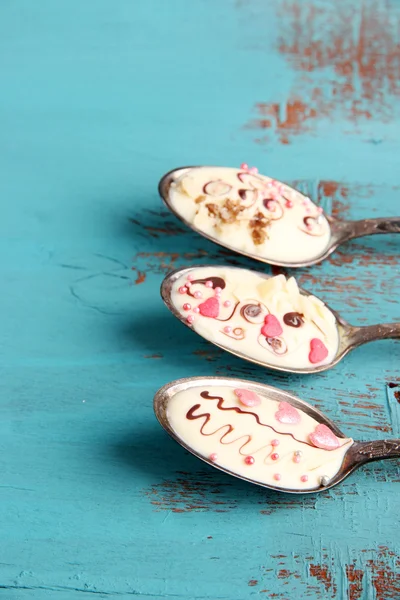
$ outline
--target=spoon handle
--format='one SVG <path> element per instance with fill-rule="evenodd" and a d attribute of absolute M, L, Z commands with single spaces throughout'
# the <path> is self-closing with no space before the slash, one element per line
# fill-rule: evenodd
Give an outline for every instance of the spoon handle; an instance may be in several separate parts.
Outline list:
<path fill-rule="evenodd" d="M 400 339 L 400 322 L 396 323 L 389 323 L 358 327 L 353 327 L 351 331 L 350 338 L 351 346 L 354 347 L 373 341 L 385 339 Z"/>
<path fill-rule="evenodd" d="M 349 227 L 347 237 L 348 240 L 374 234 L 400 233 L 400 217 L 389 217 L 387 218 L 376 218 L 353 221 L 347 221 L 346 223 Z"/>
<path fill-rule="evenodd" d="M 394 458 L 400 458 L 400 439 L 392 439 L 388 440 L 376 440 L 368 442 L 355 442 L 348 452 L 351 453 L 351 459 L 354 464 L 360 465 L 365 463 L 378 460 Z"/>

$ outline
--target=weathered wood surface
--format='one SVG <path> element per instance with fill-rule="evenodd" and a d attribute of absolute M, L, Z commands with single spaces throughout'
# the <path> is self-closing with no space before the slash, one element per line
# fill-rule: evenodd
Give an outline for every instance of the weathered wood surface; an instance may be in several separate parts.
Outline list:
<path fill-rule="evenodd" d="M 182 164 L 240 164 L 243 160 L 274 176 L 304 186 L 329 210 L 347 217 L 389 216 L 400 212 L 400 73 L 399 50 L 400 6 L 399 0 L 287 0 L 106 0 L 86 1 L 18 0 L 0 5 L 1 105 L 2 298 L 1 393 L 1 497 L 0 596 L 6 600 L 121 598 L 237 600 L 246 598 L 384 600 L 399 599 L 399 462 L 371 464 L 332 491 L 304 498 L 270 493 L 224 476 L 188 455 L 161 431 L 152 413 L 152 397 L 159 385 L 182 376 L 217 374 L 247 377 L 289 389 L 320 407 L 348 433 L 359 439 L 400 436 L 400 344 L 393 341 L 378 342 L 357 350 L 332 371 L 316 376 L 292 377 L 263 370 L 213 348 L 177 322 L 163 306 L 157 292 L 163 275 L 172 267 L 210 261 L 255 266 L 194 235 L 162 208 L 155 188 L 162 172 Z M 320 295 L 356 324 L 400 320 L 400 245 L 395 236 L 380 236 L 349 243 L 324 264 L 297 272 L 302 285 Z"/>

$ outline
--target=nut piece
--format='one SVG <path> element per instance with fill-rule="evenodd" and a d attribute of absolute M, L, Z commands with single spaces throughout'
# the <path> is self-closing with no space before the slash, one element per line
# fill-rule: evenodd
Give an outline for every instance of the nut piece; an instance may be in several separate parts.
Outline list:
<path fill-rule="evenodd" d="M 251 231 L 252 238 L 255 245 L 261 245 L 268 238 L 267 227 L 271 221 L 259 210 L 253 217 L 249 224 Z"/>

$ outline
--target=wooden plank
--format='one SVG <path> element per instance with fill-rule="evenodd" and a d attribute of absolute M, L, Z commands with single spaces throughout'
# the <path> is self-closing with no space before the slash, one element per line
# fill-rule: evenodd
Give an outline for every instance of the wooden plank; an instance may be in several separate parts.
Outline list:
<path fill-rule="evenodd" d="M 235 256 L 190 232 L 161 206 L 156 189 L 160 175 L 181 164 L 256 164 L 260 170 L 303 188 L 329 212 L 352 219 L 399 214 L 400 63 L 399 56 L 400 1 L 301 0 L 179 0 L 66 2 L 20 0 L 0 5 L 0 36 L 3 88 L 0 104 L 3 118 L 0 160 L 5 169 L 0 183 L 3 211 L 0 219 L 3 293 L 0 298 L 2 326 L 0 421 L 1 500 L 0 596 L 12 600 L 111 598 L 242 600 L 256 596 L 278 600 L 309 599 L 390 600 L 400 598 L 398 516 L 399 462 L 373 463 L 330 492 L 302 497 L 270 493 L 213 471 L 187 454 L 162 432 L 152 413 L 152 394 L 165 382 L 182 376 L 215 374 L 244 377 L 288 389 L 323 409 L 347 433 L 362 440 L 400 436 L 400 346 L 396 341 L 375 342 L 352 353 L 335 369 L 316 376 L 302 377 L 269 372 L 217 350 L 177 323 L 164 307 L 157 292 L 164 274 L 178 266 L 221 262 L 256 267 L 255 263 Z M 321 296 L 354 324 L 400 320 L 399 243 L 395 236 L 378 236 L 348 243 L 323 264 L 295 272 L 301 285 Z"/>

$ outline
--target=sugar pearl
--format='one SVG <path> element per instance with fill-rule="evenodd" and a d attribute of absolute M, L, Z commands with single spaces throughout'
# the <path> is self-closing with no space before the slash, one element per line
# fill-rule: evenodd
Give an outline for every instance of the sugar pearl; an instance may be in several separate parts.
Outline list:
<path fill-rule="evenodd" d="M 277 473 L 275 475 L 274 473 L 274 478 L 276 481 L 280 481 L 282 476 L 280 475 L 282 474 Z"/>
<path fill-rule="evenodd" d="M 308 480 L 308 475 L 302 475 L 300 478 L 301 481 L 303 482 L 307 482 Z"/>
<path fill-rule="evenodd" d="M 206 280 L 205 286 L 208 288 L 213 288 L 213 282 L 209 280 L 207 282 Z"/>
<path fill-rule="evenodd" d="M 219 294 L 220 293 L 222 292 L 222 288 L 217 286 L 215 289 L 215 292 Z"/>
<path fill-rule="evenodd" d="M 194 322 L 195 318 L 193 315 L 189 315 L 186 320 L 189 324 L 192 324 Z"/>
<path fill-rule="evenodd" d="M 200 311 L 199 307 L 194 307 L 193 310 L 194 313 L 199 314 L 200 312 Z"/>
<path fill-rule="evenodd" d="M 255 461 L 254 457 L 250 456 L 246 456 L 245 460 L 244 462 L 248 465 L 253 465 Z"/>
<path fill-rule="evenodd" d="M 193 294 L 196 299 L 198 299 L 202 298 L 202 292 L 198 291 L 195 291 L 194 294 Z"/>
<path fill-rule="evenodd" d="M 179 291 L 180 294 L 186 294 L 187 290 L 187 287 L 183 286 L 181 286 L 178 291 Z"/>
<path fill-rule="evenodd" d="M 226 307 L 232 306 L 231 305 L 231 301 L 227 300 L 222 304 Z"/>
<path fill-rule="evenodd" d="M 277 453 L 272 453 L 271 455 L 271 459 L 274 460 L 274 461 L 279 459 L 279 454 Z"/>
<path fill-rule="evenodd" d="M 278 446 L 280 443 L 281 442 L 277 439 L 273 439 L 271 442 L 271 445 L 274 446 Z"/>
<path fill-rule="evenodd" d="M 232 331 L 232 327 L 230 326 L 225 326 L 224 328 L 224 332 L 230 334 Z"/>
<path fill-rule="evenodd" d="M 191 309 L 191 305 L 189 303 L 185 303 L 183 306 L 183 308 L 185 311 L 189 311 Z"/>
<path fill-rule="evenodd" d="M 210 461 L 215 462 L 216 462 L 216 461 L 218 457 L 219 456 L 215 453 L 211 453 L 213 454 L 210 454 L 209 459 Z"/>

